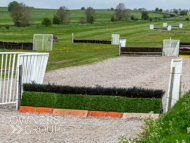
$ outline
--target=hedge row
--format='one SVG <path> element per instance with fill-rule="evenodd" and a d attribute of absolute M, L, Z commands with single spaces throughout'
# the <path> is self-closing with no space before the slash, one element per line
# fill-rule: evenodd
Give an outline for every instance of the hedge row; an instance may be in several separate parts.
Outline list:
<path fill-rule="evenodd" d="M 92 95 L 102 95 L 115 96 L 119 96 L 133 98 L 162 98 L 163 94 L 164 96 L 164 91 L 162 90 L 156 90 L 139 88 L 135 87 L 131 88 L 104 88 L 100 86 L 94 87 L 77 87 L 67 86 L 53 85 L 47 84 L 49 85 L 31 84 L 24 84 L 24 91 L 28 91 L 43 92 L 59 93 L 64 94 L 73 94 Z"/>
<path fill-rule="evenodd" d="M 126 112 L 147 113 L 151 111 L 155 113 L 159 113 L 160 111 L 161 99 L 141 98 L 129 98 L 114 96 L 97 96 L 77 95 L 59 94 L 43 92 L 28 92 L 24 91 L 22 96 L 21 105 L 22 106 L 44 107 L 54 108 L 65 109 L 77 109 L 84 110 L 97 111 L 101 111 Z"/>

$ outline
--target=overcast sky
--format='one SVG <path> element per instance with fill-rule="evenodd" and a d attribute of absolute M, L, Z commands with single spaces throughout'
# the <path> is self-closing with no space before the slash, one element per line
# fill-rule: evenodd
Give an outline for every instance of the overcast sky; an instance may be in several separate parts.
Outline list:
<path fill-rule="evenodd" d="M 190 0 L 16 0 L 16 1 L 20 3 L 21 2 L 27 5 L 27 6 L 31 6 L 37 8 L 46 8 L 57 9 L 61 6 L 65 6 L 70 9 L 79 9 L 84 6 L 85 7 L 92 7 L 95 9 L 107 9 L 112 7 L 115 8 L 118 3 L 124 3 L 127 9 L 128 8 L 132 9 L 137 8 L 145 8 L 149 10 L 154 10 L 156 7 L 164 9 L 174 9 L 172 8 L 190 9 Z M 10 2 L 15 1 L 13 0 L 0 0 L 0 7 L 7 7 L 9 3 Z"/>

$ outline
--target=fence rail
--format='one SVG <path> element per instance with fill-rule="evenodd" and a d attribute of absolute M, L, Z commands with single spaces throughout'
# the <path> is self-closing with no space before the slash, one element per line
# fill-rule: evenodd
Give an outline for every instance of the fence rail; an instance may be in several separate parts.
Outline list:
<path fill-rule="evenodd" d="M 1 66 L 0 79 L 0 104 L 4 104 L 17 103 L 18 105 L 18 98 L 19 78 L 19 66 L 22 65 L 22 84 L 36 82 L 34 83 L 42 84 L 48 60 L 49 54 L 50 53 L 35 53 L 17 52 L 0 52 L 0 62 Z"/>

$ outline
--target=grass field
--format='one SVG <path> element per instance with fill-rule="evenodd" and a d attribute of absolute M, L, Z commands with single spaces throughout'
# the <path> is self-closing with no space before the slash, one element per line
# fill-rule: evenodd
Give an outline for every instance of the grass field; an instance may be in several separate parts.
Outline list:
<path fill-rule="evenodd" d="M 34 24 L 40 24 L 43 18 L 46 17 L 50 18 L 51 20 L 53 17 L 53 15 L 55 15 L 57 11 L 57 9 L 35 9 L 31 8 L 32 15 L 33 21 L 34 19 Z M 0 7 L 0 24 L 3 25 L 8 24 L 13 25 L 13 21 L 11 17 L 10 18 L 10 13 L 7 9 L 7 7 Z M 110 19 L 114 12 L 112 11 L 105 11 L 97 10 L 96 13 L 96 18 L 97 16 L 96 22 L 106 22 L 110 21 Z M 78 23 L 82 17 L 85 18 L 85 11 L 83 10 L 70 10 L 71 22 L 72 23 Z M 135 16 L 136 18 L 140 19 L 141 17 L 141 12 L 137 11 L 131 11 L 130 14 Z M 163 14 L 159 14 L 150 12 L 149 15 L 151 17 L 163 17 Z"/>
<path fill-rule="evenodd" d="M 3 25 L 0 29 L 0 41 L 25 42 L 33 42 L 33 34 L 52 34 L 58 38 L 59 42 L 55 42 L 53 47 L 53 51 L 49 52 L 50 53 L 49 62 L 55 61 L 70 60 L 70 61 L 63 63 L 56 64 L 52 64 L 47 66 L 47 70 L 52 70 L 66 67 L 86 64 L 103 60 L 105 59 L 117 57 L 119 51 L 117 45 L 92 44 L 72 43 L 71 40 L 71 35 L 73 31 L 76 40 L 77 39 L 108 40 L 111 40 L 111 34 L 120 34 L 120 39 L 127 39 L 127 46 L 134 47 L 136 46 L 141 47 L 162 47 L 163 39 L 169 39 L 170 37 L 173 39 L 178 39 L 182 42 L 190 42 L 190 24 L 188 21 L 184 21 L 185 17 L 181 18 L 177 20 L 162 21 L 134 21 L 112 22 L 108 22 L 113 12 L 111 11 L 97 11 L 97 23 L 93 24 L 89 24 L 71 23 L 67 25 L 53 25 L 50 27 L 41 26 L 41 24 L 39 24 L 44 16 L 50 17 L 57 12 L 55 10 L 39 9 L 32 9 L 33 11 L 34 22 L 35 24 L 28 27 L 17 27 L 11 26 L 8 31 Z M 153 24 L 157 27 L 162 27 L 162 22 L 166 22 L 170 25 L 179 25 L 179 23 L 184 23 L 184 29 L 173 29 L 170 31 L 161 31 L 149 30 L 149 25 Z M 0 8 L 0 25 L 4 24 L 11 21 L 6 8 Z M 73 18 L 73 22 L 75 21 L 77 22 L 79 17 L 84 16 L 84 11 L 78 10 L 74 11 L 74 9 L 71 13 L 71 18 Z M 15 51 L 13 50 L 5 50 L 1 49 L 0 52 L 7 51 Z M 137 17 L 140 13 L 134 12 Z M 159 15 L 154 13 L 152 14 Z"/>

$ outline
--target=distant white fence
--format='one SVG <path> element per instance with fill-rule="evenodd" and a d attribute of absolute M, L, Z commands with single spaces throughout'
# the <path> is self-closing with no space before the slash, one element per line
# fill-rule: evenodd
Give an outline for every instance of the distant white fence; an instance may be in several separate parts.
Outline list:
<path fill-rule="evenodd" d="M 167 97 L 166 108 L 166 112 L 172 107 L 174 106 L 176 102 L 180 99 L 181 95 L 181 84 L 182 68 L 182 59 L 172 59 L 171 64 L 170 76 L 168 90 Z"/>
<path fill-rule="evenodd" d="M 120 41 L 120 35 L 118 34 L 112 34 L 111 43 L 113 45 L 119 45 Z"/>
<path fill-rule="evenodd" d="M 152 23 L 150 26 L 150 30 L 153 30 L 154 29 L 154 25 Z"/>
<path fill-rule="evenodd" d="M 170 25 L 168 25 L 167 30 L 170 31 L 171 31 L 172 26 Z"/>
<path fill-rule="evenodd" d="M 168 26 L 167 23 L 163 23 L 163 27 L 167 27 Z"/>
<path fill-rule="evenodd" d="M 183 24 L 180 23 L 179 26 L 179 28 L 183 28 Z"/>
<path fill-rule="evenodd" d="M 126 47 L 126 39 L 120 39 L 121 48 L 122 47 Z"/>
<path fill-rule="evenodd" d="M 1 74 L 0 72 L 0 105 L 3 104 L 17 103 L 16 107 L 18 107 L 18 94 L 19 70 L 19 66 L 22 65 L 22 83 L 35 83 L 42 84 L 48 60 L 49 54 L 50 53 L 33 53 L 15 52 L 0 52 Z"/>
<path fill-rule="evenodd" d="M 163 40 L 163 49 L 162 56 L 173 56 L 178 57 L 179 56 L 179 52 L 180 40 L 179 40 L 165 39 L 167 40 Z"/>
<path fill-rule="evenodd" d="M 42 51 L 52 51 L 53 49 L 53 34 L 34 34 L 33 39 L 33 50 Z"/>

